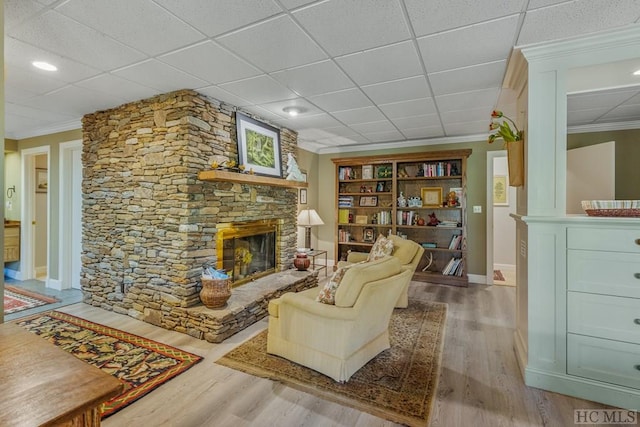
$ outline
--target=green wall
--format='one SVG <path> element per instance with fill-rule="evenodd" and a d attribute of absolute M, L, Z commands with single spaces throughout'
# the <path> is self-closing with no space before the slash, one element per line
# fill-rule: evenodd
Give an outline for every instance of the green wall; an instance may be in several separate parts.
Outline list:
<path fill-rule="evenodd" d="M 588 146 L 611 141 L 615 141 L 615 161 L 616 165 L 615 178 L 615 197 L 619 200 L 640 200 L 640 130 L 634 129 L 632 130 L 609 131 L 601 132 L 570 134 L 567 137 L 567 148 L 571 149 Z"/>

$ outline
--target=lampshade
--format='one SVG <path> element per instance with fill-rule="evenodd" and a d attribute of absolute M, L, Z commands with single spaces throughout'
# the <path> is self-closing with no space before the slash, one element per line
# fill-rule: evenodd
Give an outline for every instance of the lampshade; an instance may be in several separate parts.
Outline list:
<path fill-rule="evenodd" d="M 307 227 L 312 226 L 320 225 L 324 225 L 324 223 L 317 213 L 314 209 L 304 209 L 298 214 L 297 221 L 298 225 Z"/>

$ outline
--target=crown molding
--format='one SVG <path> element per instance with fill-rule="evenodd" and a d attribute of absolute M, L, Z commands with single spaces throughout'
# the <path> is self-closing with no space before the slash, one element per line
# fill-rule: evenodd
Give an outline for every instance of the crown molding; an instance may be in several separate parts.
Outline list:
<path fill-rule="evenodd" d="M 567 134 L 575 134 L 597 132 L 612 131 L 625 130 L 640 129 L 640 119 L 635 121 L 621 122 L 615 122 L 598 124 L 594 124 L 571 126 L 567 127 Z"/>

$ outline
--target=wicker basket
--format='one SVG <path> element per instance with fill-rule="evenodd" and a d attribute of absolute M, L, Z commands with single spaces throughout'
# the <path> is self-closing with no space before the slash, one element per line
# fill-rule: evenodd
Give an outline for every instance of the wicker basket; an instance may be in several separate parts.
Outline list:
<path fill-rule="evenodd" d="M 640 217 L 640 209 L 632 208 L 622 208 L 620 209 L 584 209 L 588 216 L 611 217 Z"/>
<path fill-rule="evenodd" d="M 203 304 L 208 308 L 220 308 L 225 306 L 231 294 L 230 279 L 203 279 L 201 280 L 202 284 L 202 288 L 200 292 L 200 298 Z"/>

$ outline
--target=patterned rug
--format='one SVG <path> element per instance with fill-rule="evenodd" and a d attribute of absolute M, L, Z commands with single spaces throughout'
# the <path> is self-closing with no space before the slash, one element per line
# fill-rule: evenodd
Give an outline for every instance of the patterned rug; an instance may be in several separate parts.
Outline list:
<path fill-rule="evenodd" d="M 167 345 L 57 311 L 51 311 L 16 321 L 16 323 L 30 331 L 39 335 L 80 359 L 119 379 L 125 386 L 124 393 L 103 404 L 103 419 L 127 406 L 167 381 L 185 371 L 200 361 L 202 357 L 189 353 Z"/>
<path fill-rule="evenodd" d="M 277 356 L 266 354 L 267 329 L 220 358 L 216 363 L 254 375 L 278 381 L 286 385 L 337 403 L 352 407 L 395 422 L 413 426 L 427 426 L 435 395 L 440 368 L 447 304 L 410 301 L 408 309 L 395 309 L 390 322 L 390 334 L 391 348 L 381 353 L 354 374 L 347 383 L 341 384 L 322 374 Z"/>
<path fill-rule="evenodd" d="M 505 278 L 502 273 L 501 270 L 494 270 L 493 273 L 493 280 L 501 281 L 505 281 Z"/>
<path fill-rule="evenodd" d="M 14 313 L 35 307 L 41 306 L 52 303 L 59 302 L 56 298 L 8 285 L 5 285 L 4 298 L 4 314 L 10 314 Z"/>

